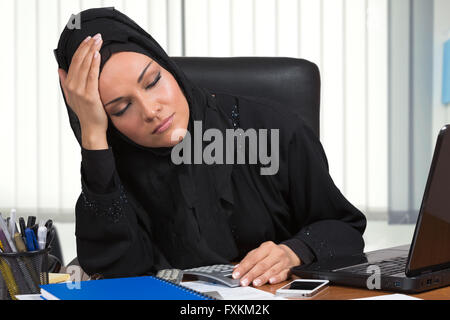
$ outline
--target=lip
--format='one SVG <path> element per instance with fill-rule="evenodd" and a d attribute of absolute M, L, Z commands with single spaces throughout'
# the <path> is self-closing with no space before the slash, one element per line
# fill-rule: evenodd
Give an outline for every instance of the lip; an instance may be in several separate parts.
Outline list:
<path fill-rule="evenodd" d="M 170 116 L 162 121 L 160 125 L 151 133 L 154 134 L 158 134 L 163 132 L 167 130 L 170 126 L 173 121 L 174 115 L 175 113 Z"/>

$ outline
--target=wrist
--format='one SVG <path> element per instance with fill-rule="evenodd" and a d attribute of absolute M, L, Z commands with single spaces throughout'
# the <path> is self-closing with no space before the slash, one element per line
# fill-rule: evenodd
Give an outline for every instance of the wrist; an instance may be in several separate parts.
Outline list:
<path fill-rule="evenodd" d="M 87 150 L 104 150 L 109 148 L 107 141 L 106 134 L 107 133 L 101 132 L 91 132 L 86 130 L 82 130 L 82 147 Z"/>
<path fill-rule="evenodd" d="M 288 246 L 284 244 L 279 245 L 285 250 L 289 257 L 292 262 L 293 266 L 296 266 L 301 265 L 302 261 L 301 260 L 295 252 Z"/>

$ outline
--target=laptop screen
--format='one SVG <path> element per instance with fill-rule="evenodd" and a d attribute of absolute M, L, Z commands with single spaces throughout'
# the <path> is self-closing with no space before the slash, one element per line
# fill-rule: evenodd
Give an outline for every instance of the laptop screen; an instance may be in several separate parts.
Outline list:
<path fill-rule="evenodd" d="M 409 265 L 409 271 L 426 271 L 432 269 L 436 269 L 430 267 L 446 267 L 450 262 L 450 131 L 450 127 L 447 127 L 441 131 L 436 147 L 424 197 L 411 253 Z"/>

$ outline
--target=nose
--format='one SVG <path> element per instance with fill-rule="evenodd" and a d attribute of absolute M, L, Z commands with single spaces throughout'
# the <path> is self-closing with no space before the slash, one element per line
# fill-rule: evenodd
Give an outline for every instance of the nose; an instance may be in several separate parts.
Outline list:
<path fill-rule="evenodd" d="M 143 108 L 143 115 L 144 121 L 149 122 L 150 122 L 160 113 L 161 109 L 162 108 L 158 105 L 144 105 Z"/>
<path fill-rule="evenodd" d="M 148 99 L 144 99 L 140 98 L 138 103 L 141 107 L 142 116 L 144 121 L 146 122 L 150 122 L 160 113 L 162 108 L 161 105 Z"/>

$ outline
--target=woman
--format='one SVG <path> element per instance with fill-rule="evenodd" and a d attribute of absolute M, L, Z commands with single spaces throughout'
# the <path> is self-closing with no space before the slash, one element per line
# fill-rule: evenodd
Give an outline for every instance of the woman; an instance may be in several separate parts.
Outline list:
<path fill-rule="evenodd" d="M 361 253 L 365 245 L 362 237 L 366 224 L 365 216 L 347 201 L 334 184 L 328 172 L 327 160 L 322 146 L 310 128 L 298 117 L 275 106 L 262 103 L 256 99 L 217 93 L 213 94 L 189 81 L 153 38 L 125 15 L 110 8 L 81 11 L 81 28 L 63 31 L 55 53 L 59 66 L 60 81 L 72 128 L 82 148 L 81 182 L 82 192 L 76 204 L 76 224 L 77 252 L 80 265 L 89 274 L 97 273 L 109 277 L 150 274 L 165 268 L 185 269 L 205 265 L 239 262 L 233 274 L 245 286 L 251 284 L 257 286 L 287 280 L 291 267 L 339 255 Z M 279 129 L 279 167 L 275 175 L 261 175 L 262 163 L 228 164 L 174 164 L 171 157 L 173 149 L 186 142 L 188 133 L 195 141 L 195 122 L 202 124 L 203 130 L 214 129 L 225 135 L 226 130 L 241 129 Z M 209 144 L 202 140 L 202 151 Z"/>

